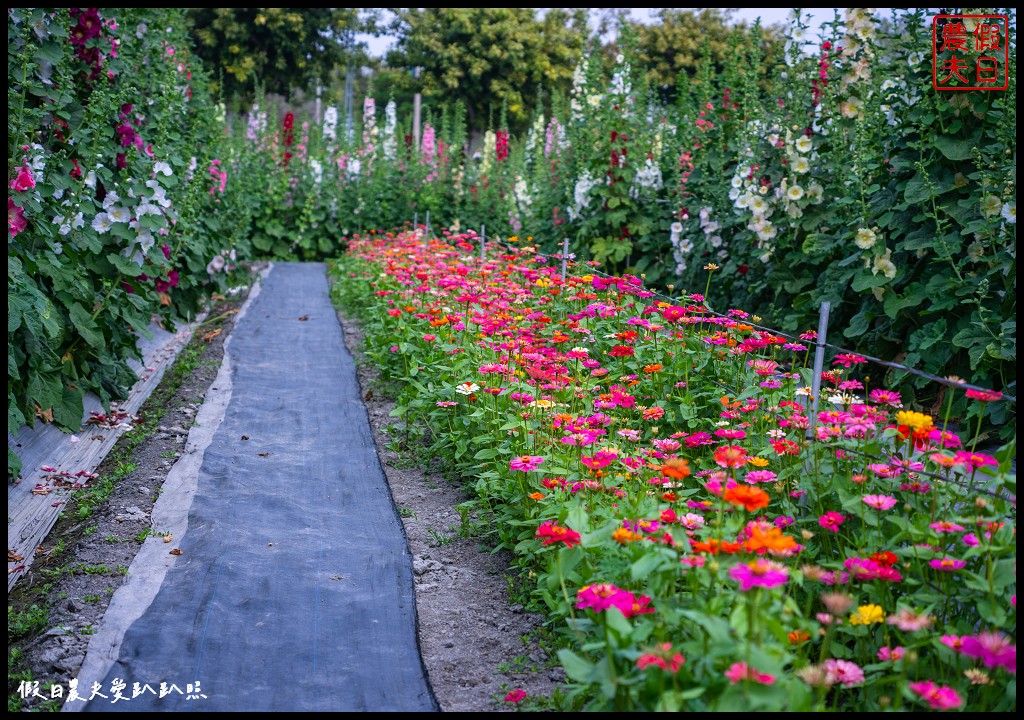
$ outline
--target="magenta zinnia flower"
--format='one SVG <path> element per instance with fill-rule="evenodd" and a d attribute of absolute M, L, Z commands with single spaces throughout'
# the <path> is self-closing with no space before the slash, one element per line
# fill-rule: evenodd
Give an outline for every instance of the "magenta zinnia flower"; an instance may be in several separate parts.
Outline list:
<path fill-rule="evenodd" d="M 865 679 L 865 675 L 862 669 L 856 664 L 850 661 L 838 659 L 826 659 L 822 666 L 825 669 L 827 678 L 826 683 L 829 685 L 840 684 L 846 687 L 851 687 L 863 683 Z"/>
<path fill-rule="evenodd" d="M 539 456 L 532 456 L 524 455 L 511 459 L 510 466 L 510 470 L 520 470 L 524 472 L 529 472 L 535 470 L 544 462 L 544 458 Z"/>
<path fill-rule="evenodd" d="M 897 499 L 891 496 L 874 494 L 872 495 L 866 495 L 862 497 L 862 501 L 868 506 L 880 511 L 891 509 L 897 503 Z"/>
<path fill-rule="evenodd" d="M 770 674 L 762 673 L 751 667 L 745 662 L 736 662 L 725 672 L 725 676 L 730 680 L 730 684 L 734 685 L 743 680 L 750 680 L 761 684 L 770 685 L 776 683 L 776 677 Z"/>
<path fill-rule="evenodd" d="M 748 563 L 739 564 L 730 569 L 729 575 L 740 584 L 740 591 L 747 591 L 754 587 L 774 588 L 785 584 L 788 579 L 788 570 L 784 565 L 764 559 L 758 559 Z"/>
<path fill-rule="evenodd" d="M 932 709 L 941 710 L 954 709 L 959 707 L 963 704 L 963 700 L 959 695 L 956 690 L 948 686 L 939 686 L 929 680 L 921 682 L 913 682 L 908 685 L 909 689 L 929 704 Z"/>
<path fill-rule="evenodd" d="M 966 566 L 966 561 L 953 558 L 946 557 L 939 559 L 934 559 L 930 561 L 931 567 L 937 570 L 945 572 L 953 572 Z"/>
<path fill-rule="evenodd" d="M 983 632 L 973 636 L 962 637 L 960 651 L 965 655 L 978 658 L 988 667 L 1002 667 L 1014 675 L 1016 671 L 1016 646 L 1010 643 L 1010 638 L 998 632 Z"/>
<path fill-rule="evenodd" d="M 768 470 L 756 470 L 746 474 L 745 481 L 752 484 L 759 483 L 768 483 L 776 481 L 777 476 L 775 472 Z"/>
<path fill-rule="evenodd" d="M 818 520 L 820 526 L 835 533 L 838 533 L 840 525 L 845 521 L 845 516 L 838 512 L 833 511 L 829 511 L 820 516 Z"/>

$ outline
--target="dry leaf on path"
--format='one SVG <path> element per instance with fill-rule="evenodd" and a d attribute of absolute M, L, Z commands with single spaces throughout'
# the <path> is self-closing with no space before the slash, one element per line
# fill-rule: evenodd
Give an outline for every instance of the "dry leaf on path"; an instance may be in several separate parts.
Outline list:
<path fill-rule="evenodd" d="M 176 548 L 169 552 L 169 554 L 173 555 L 178 556 L 182 555 L 182 551 L 180 549 Z"/>
<path fill-rule="evenodd" d="M 217 328 L 217 329 L 207 333 L 203 335 L 203 340 L 206 342 L 210 342 L 216 337 L 221 334 L 223 328 Z"/>

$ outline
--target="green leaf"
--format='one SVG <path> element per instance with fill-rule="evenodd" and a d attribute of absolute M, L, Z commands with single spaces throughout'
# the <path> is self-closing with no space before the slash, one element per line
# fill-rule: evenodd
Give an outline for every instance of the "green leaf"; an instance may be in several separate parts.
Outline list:
<path fill-rule="evenodd" d="M 935 139 L 935 147 L 947 158 L 954 161 L 960 161 L 972 159 L 973 154 L 973 150 L 977 145 L 980 139 L 980 130 L 970 138 L 965 139 L 948 136 L 941 136 Z"/>
<path fill-rule="evenodd" d="M 891 281 L 882 273 L 876 274 L 870 274 L 866 271 L 862 271 L 855 276 L 851 284 L 851 288 L 855 291 L 862 292 L 871 288 L 883 286 Z"/>
<path fill-rule="evenodd" d="M 73 303 L 69 308 L 69 317 L 81 336 L 89 345 L 98 349 L 102 349 L 105 345 L 105 339 L 102 332 L 88 312 L 77 303 Z"/>
<path fill-rule="evenodd" d="M 107 259 L 120 273 L 129 277 L 135 277 L 142 274 L 142 266 L 131 259 L 115 253 L 111 253 L 106 256 Z"/>
<path fill-rule="evenodd" d="M 869 321 L 865 311 L 861 311 L 851 319 L 850 324 L 843 332 L 844 337 L 851 338 L 855 338 L 864 334 L 869 328 Z"/>
<path fill-rule="evenodd" d="M 631 565 L 631 579 L 634 581 L 642 580 L 662 565 L 664 559 L 659 553 L 649 552 Z"/>
<path fill-rule="evenodd" d="M 594 670 L 594 664 L 580 657 L 570 650 L 566 649 L 562 649 L 557 652 L 558 659 L 570 680 L 586 684 L 590 682 L 592 678 Z"/>

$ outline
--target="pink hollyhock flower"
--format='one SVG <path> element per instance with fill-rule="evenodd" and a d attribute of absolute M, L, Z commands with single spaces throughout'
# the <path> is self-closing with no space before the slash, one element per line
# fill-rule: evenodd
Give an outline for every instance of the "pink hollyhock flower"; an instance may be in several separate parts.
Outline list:
<path fill-rule="evenodd" d="M 18 169 L 16 177 L 8 184 L 10 188 L 18 192 L 22 192 L 34 188 L 36 185 L 31 168 L 27 165 L 21 165 Z"/>
<path fill-rule="evenodd" d="M 23 208 L 16 206 L 13 200 L 9 197 L 8 202 L 8 218 L 9 234 L 12 239 L 25 230 L 28 223 L 24 215 Z"/>
<path fill-rule="evenodd" d="M 745 662 L 736 662 L 725 672 L 725 676 L 730 680 L 730 684 L 734 685 L 744 680 L 749 680 L 766 685 L 773 685 L 776 681 L 776 677 L 770 674 L 762 673 L 751 667 Z"/>
<path fill-rule="evenodd" d="M 959 695 L 956 690 L 948 686 L 939 686 L 929 680 L 921 682 L 913 682 L 908 685 L 909 689 L 929 704 L 932 709 L 941 710 L 955 709 L 963 705 L 963 700 Z"/>

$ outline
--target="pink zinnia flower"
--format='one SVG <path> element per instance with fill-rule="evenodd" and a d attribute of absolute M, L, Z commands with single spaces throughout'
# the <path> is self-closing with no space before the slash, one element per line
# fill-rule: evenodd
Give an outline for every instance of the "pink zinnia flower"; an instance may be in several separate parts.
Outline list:
<path fill-rule="evenodd" d="M 934 621 L 931 616 L 924 614 L 919 614 L 911 610 L 904 608 L 900 608 L 897 613 L 891 615 L 886 618 L 886 623 L 897 627 L 904 632 L 913 632 L 930 628 Z"/>
<path fill-rule="evenodd" d="M 932 709 L 941 710 L 954 709 L 959 707 L 963 704 L 963 700 L 959 695 L 956 690 L 948 686 L 939 686 L 930 681 L 908 683 L 909 689 L 929 704 Z"/>
<path fill-rule="evenodd" d="M 866 495 L 862 497 L 862 501 L 868 506 L 880 511 L 891 509 L 897 502 L 895 497 L 884 495 Z"/>
<path fill-rule="evenodd" d="M 999 461 L 992 456 L 983 453 L 964 451 L 958 451 L 955 453 L 954 464 L 958 465 L 962 465 L 973 469 L 977 469 L 983 466 L 999 466 Z"/>
<path fill-rule="evenodd" d="M 730 569 L 729 575 L 740 584 L 740 591 L 747 591 L 754 587 L 774 588 L 785 584 L 788 579 L 788 570 L 784 565 L 764 559 L 758 559 L 751 562 L 739 564 Z"/>
<path fill-rule="evenodd" d="M 745 662 L 736 662 L 725 672 L 725 676 L 730 680 L 730 684 L 734 685 L 744 680 L 749 680 L 766 685 L 773 685 L 776 681 L 776 677 L 770 674 L 762 673 L 751 667 Z"/>
<path fill-rule="evenodd" d="M 942 521 L 933 523 L 928 526 L 937 533 L 950 533 L 961 532 L 965 530 L 964 527 L 954 523 L 946 521 Z"/>
<path fill-rule="evenodd" d="M 768 470 L 756 470 L 746 474 L 745 481 L 752 484 L 761 483 L 768 483 L 776 481 L 777 475 L 775 472 Z"/>
<path fill-rule="evenodd" d="M 905 648 L 901 646 L 891 648 L 888 646 L 884 646 L 878 651 L 877 655 L 878 659 L 884 662 L 892 661 L 893 662 L 900 660 L 903 656 L 905 652 Z"/>
<path fill-rule="evenodd" d="M 615 606 L 615 601 L 621 594 L 630 594 L 610 583 L 598 583 L 580 588 L 577 592 L 576 609 L 583 609 L 590 608 L 598 612 L 603 611 Z"/>
<path fill-rule="evenodd" d="M 544 462 L 544 458 L 539 456 L 531 456 L 526 455 L 513 458 L 510 462 L 510 470 L 519 470 L 525 472 L 530 472 L 538 468 Z"/>
<path fill-rule="evenodd" d="M 820 526 L 834 533 L 838 533 L 840 525 L 845 521 L 845 516 L 840 513 L 833 511 L 829 511 L 820 516 L 818 520 Z"/>
<path fill-rule="evenodd" d="M 560 526 L 551 521 L 547 521 L 538 527 L 535 537 L 536 539 L 544 538 L 542 545 L 547 546 L 559 542 L 564 543 L 567 547 L 571 548 L 580 543 L 581 537 L 579 533 L 567 527 Z"/>
<path fill-rule="evenodd" d="M 935 569 L 944 572 L 953 572 L 966 566 L 966 561 L 953 558 L 946 557 L 944 558 L 931 560 L 929 564 Z"/>
<path fill-rule="evenodd" d="M 636 663 L 637 668 L 642 670 L 652 666 L 656 666 L 670 673 L 677 673 L 685 662 L 684 656 L 680 652 L 671 653 L 672 647 L 671 643 L 666 642 L 661 644 L 651 651 L 640 656 Z"/>
<path fill-rule="evenodd" d="M 504 701 L 510 703 L 518 703 L 526 698 L 527 694 L 525 690 L 517 688 L 511 691 L 505 696 Z"/>
<path fill-rule="evenodd" d="M 840 684 L 846 687 L 850 687 L 861 684 L 865 681 L 865 675 L 862 669 L 855 663 L 846 660 L 836 659 L 829 659 L 824 661 L 822 666 L 826 671 L 828 685 Z"/>
<path fill-rule="evenodd" d="M 1016 646 L 1010 643 L 1010 638 L 998 632 L 982 632 L 975 636 L 963 636 L 960 651 L 965 655 L 978 658 L 988 667 L 1003 667 L 1012 674 L 1016 674 Z"/>

